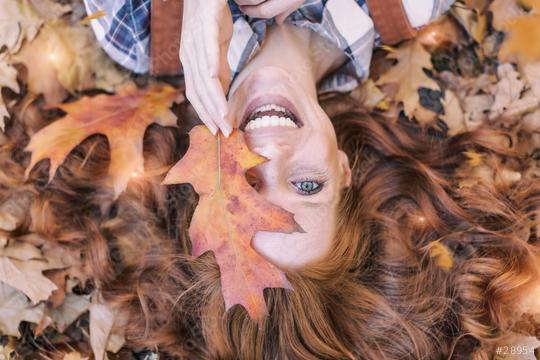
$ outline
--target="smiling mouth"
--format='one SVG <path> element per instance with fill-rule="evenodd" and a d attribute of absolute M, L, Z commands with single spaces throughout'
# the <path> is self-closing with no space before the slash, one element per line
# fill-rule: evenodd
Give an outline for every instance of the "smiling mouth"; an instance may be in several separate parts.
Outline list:
<path fill-rule="evenodd" d="M 252 111 L 248 112 L 248 116 L 243 121 L 240 129 L 244 131 L 249 132 L 262 128 L 275 128 L 279 127 L 296 129 L 302 127 L 303 125 L 302 121 L 297 117 L 292 109 L 288 108 L 286 104 L 277 104 L 273 102 L 269 102 L 255 107 Z"/>

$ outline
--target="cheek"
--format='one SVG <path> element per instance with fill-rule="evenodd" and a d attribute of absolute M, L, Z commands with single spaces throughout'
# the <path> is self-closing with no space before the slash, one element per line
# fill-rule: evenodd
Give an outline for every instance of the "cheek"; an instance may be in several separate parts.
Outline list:
<path fill-rule="evenodd" d="M 252 244 L 255 250 L 277 266 L 282 268 L 295 269 L 300 268 L 323 257 L 329 250 L 332 244 L 333 240 L 335 219 L 330 216 L 321 215 L 317 216 L 306 214 L 303 216 L 295 216 L 296 221 L 300 224 L 306 233 L 294 233 L 290 234 L 263 232 L 257 232 L 253 240 Z"/>

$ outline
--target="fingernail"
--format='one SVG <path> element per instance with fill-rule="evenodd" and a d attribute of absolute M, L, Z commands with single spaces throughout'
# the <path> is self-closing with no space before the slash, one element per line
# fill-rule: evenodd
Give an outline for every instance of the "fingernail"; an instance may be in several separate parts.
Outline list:
<path fill-rule="evenodd" d="M 231 130 L 229 129 L 224 129 L 223 133 L 226 138 L 228 138 L 230 136 L 231 132 Z"/>

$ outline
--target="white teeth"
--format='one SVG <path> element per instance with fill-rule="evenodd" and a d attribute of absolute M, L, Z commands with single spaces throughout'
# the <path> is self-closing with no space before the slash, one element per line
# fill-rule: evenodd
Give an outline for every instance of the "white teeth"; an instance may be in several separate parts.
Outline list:
<path fill-rule="evenodd" d="M 275 104 L 268 104 L 260 106 L 253 111 L 253 113 L 262 112 L 273 110 L 282 112 L 286 112 L 287 111 L 285 108 Z"/>
<path fill-rule="evenodd" d="M 271 116 L 267 116 L 258 117 L 248 122 L 245 128 L 246 131 L 252 131 L 250 130 L 266 127 L 278 127 L 276 126 L 297 128 L 298 127 L 292 119 L 286 116 L 277 116 L 275 115 Z M 276 111 L 287 115 L 288 110 L 285 108 L 276 104 L 265 104 L 255 109 L 252 113 L 253 114 L 261 113 L 271 111 Z"/>
<path fill-rule="evenodd" d="M 250 131 L 254 129 L 269 127 L 288 127 L 297 128 L 297 126 L 292 119 L 285 117 L 269 116 L 265 116 L 261 118 L 257 118 L 253 120 L 249 121 L 245 128 L 246 131 Z"/>

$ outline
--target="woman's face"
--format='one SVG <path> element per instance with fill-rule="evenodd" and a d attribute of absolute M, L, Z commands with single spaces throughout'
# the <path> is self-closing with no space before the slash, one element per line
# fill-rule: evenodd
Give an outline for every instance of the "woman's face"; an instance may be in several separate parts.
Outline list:
<path fill-rule="evenodd" d="M 261 254 L 278 266 L 285 268 L 298 268 L 324 255 L 330 247 L 335 233 L 337 208 L 342 188 L 350 184 L 350 171 L 347 157 L 338 147 L 334 128 L 314 96 L 304 89 L 279 67 L 263 67 L 237 80 L 229 101 L 229 110 L 237 120 L 236 126 L 245 131 L 248 146 L 254 151 L 266 157 L 268 161 L 248 171 L 247 180 L 270 202 L 277 205 L 294 214 L 296 222 L 304 229 L 305 233 L 280 233 L 258 232 L 253 239 L 253 246 Z"/>

